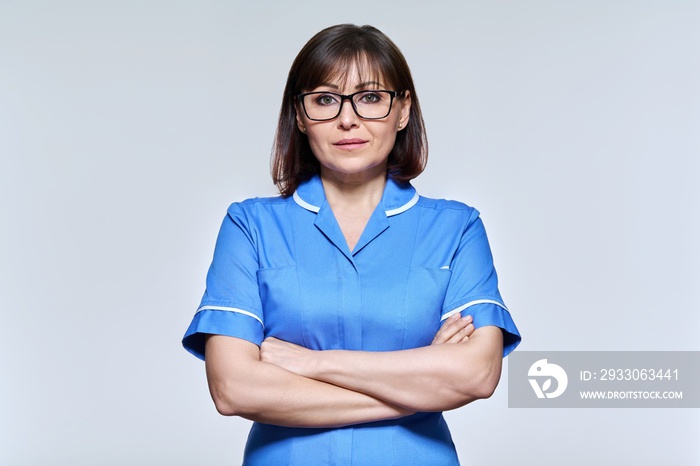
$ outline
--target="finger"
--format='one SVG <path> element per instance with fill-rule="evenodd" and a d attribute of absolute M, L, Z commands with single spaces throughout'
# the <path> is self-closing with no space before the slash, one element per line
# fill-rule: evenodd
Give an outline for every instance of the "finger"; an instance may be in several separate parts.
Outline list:
<path fill-rule="evenodd" d="M 472 321 L 472 317 L 468 316 L 460 318 L 459 314 L 455 314 L 447 319 L 434 338 L 432 344 L 454 343 L 458 343 L 464 335 L 464 329 L 470 325 Z M 473 332 L 473 328 L 467 333 L 470 334 Z"/>
<path fill-rule="evenodd" d="M 474 327 L 471 316 L 466 316 L 466 317 L 459 319 L 459 321 L 452 324 L 453 333 L 455 334 L 459 332 L 463 333 L 465 332 L 470 335 L 474 331 Z"/>
<path fill-rule="evenodd" d="M 465 333 L 469 336 L 474 332 L 475 328 L 475 327 L 472 322 L 469 322 L 464 328 Z"/>
<path fill-rule="evenodd" d="M 454 324 L 458 323 L 459 319 L 459 314 L 454 314 L 444 321 L 436 334 L 433 339 L 432 344 L 440 344 L 446 342 L 458 329 L 453 328 Z"/>
<path fill-rule="evenodd" d="M 459 343 L 465 336 L 469 336 L 464 332 L 464 329 L 460 329 L 460 330 L 450 337 L 445 343 Z"/>
<path fill-rule="evenodd" d="M 470 337 L 474 330 L 474 326 L 470 323 L 464 327 L 454 334 L 446 343 L 458 343 L 462 342 L 465 337 Z"/>
<path fill-rule="evenodd" d="M 455 333 L 471 322 L 472 319 L 470 315 L 463 318 L 458 314 L 455 314 L 445 321 L 441 328 L 441 331 L 452 334 Z"/>
<path fill-rule="evenodd" d="M 451 325 L 455 325 L 461 328 L 471 323 L 473 323 L 473 316 L 469 315 L 462 317 L 458 314 L 456 314 L 454 320 L 453 319 L 452 315 L 448 324 L 446 321 L 446 324 Z"/>

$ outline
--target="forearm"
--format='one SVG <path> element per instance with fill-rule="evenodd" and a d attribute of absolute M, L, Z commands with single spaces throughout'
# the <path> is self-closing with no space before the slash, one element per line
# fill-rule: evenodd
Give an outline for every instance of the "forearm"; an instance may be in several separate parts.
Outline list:
<path fill-rule="evenodd" d="M 297 427 L 334 427 L 401 417 L 411 413 L 406 410 L 392 405 L 369 395 L 298 375 L 272 364 L 261 361 L 251 348 L 247 346 L 245 354 L 240 353 L 241 339 L 233 342 L 225 341 L 214 344 L 207 343 L 207 374 L 211 393 L 218 411 L 225 415 L 236 415 L 250 420 L 277 425 Z M 234 341 L 228 337 L 219 337 Z"/>
<path fill-rule="evenodd" d="M 458 344 L 434 345 L 408 350 L 388 352 L 326 351 L 311 352 L 299 371 L 306 376 L 366 394 L 410 410 L 421 411 L 440 411 L 454 409 L 477 399 L 489 397 L 500 379 L 501 363 L 502 337 L 500 329 L 492 327 L 476 330 L 467 342 Z"/>

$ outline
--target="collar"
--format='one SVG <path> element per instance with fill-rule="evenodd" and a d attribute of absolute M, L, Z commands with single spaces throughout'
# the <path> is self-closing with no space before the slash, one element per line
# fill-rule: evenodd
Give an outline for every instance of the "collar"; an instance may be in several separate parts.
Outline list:
<path fill-rule="evenodd" d="M 391 177 L 388 177 L 382 198 L 380 202 L 387 217 L 389 217 L 403 213 L 415 205 L 419 201 L 419 196 L 414 187 L 408 182 L 402 183 L 395 180 Z M 293 195 L 293 200 L 301 207 L 317 214 L 326 201 L 323 185 L 319 175 L 315 176 L 301 184 L 299 186 Z"/>

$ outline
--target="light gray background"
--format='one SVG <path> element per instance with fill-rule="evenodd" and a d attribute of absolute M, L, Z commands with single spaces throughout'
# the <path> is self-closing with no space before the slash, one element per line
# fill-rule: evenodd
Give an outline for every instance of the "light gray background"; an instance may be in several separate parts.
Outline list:
<path fill-rule="evenodd" d="M 116 1 L 0 1 L 0 312 L 0 465 L 232 465 L 240 462 L 248 421 L 217 416 L 209 397 L 202 363 L 181 350 L 180 339 L 200 299 L 218 228 L 228 203 L 251 196 L 275 194 L 268 172 L 271 143 L 287 70 L 300 47 L 319 29 L 339 22 L 374 23 L 396 41 L 411 65 L 429 133 L 432 160 L 415 184 L 424 195 L 459 199 L 480 208 L 489 232 L 505 298 L 524 337 L 521 350 L 699 350 L 700 213 L 700 2 L 683 0 L 356 2 Z M 465 465 L 613 465 L 699 464 L 700 413 L 696 410 L 508 410 L 505 378 L 495 396 L 448 414 L 461 458 Z"/>

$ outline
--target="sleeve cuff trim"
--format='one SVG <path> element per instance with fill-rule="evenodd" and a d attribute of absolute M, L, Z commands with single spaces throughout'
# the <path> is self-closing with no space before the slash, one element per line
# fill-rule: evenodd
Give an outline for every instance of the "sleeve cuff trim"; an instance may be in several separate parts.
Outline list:
<path fill-rule="evenodd" d="M 503 304 L 497 301 L 488 299 L 480 299 L 478 300 L 471 301 L 461 306 L 446 313 L 441 317 L 441 321 L 443 321 L 450 317 L 451 315 L 462 312 L 464 310 L 474 305 L 481 304 L 494 304 L 502 308 L 507 311 L 508 311 L 507 307 Z"/>
<path fill-rule="evenodd" d="M 256 320 L 264 327 L 264 323 L 260 317 L 248 311 L 230 307 L 218 306 L 205 305 L 197 309 L 197 313 L 201 311 L 208 310 L 226 311 L 231 312 L 242 314 L 253 318 Z"/>

